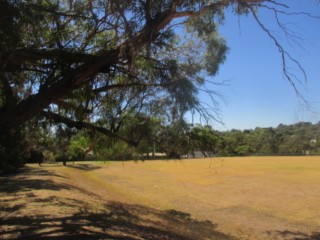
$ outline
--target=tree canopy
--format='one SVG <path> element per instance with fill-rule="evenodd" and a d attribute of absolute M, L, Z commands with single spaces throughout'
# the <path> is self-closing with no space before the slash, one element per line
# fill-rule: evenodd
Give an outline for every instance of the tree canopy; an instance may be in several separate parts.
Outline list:
<path fill-rule="evenodd" d="M 178 121 L 187 111 L 195 110 L 206 117 L 215 117 L 209 110 L 202 106 L 197 97 L 198 89 L 206 82 L 206 76 L 214 76 L 225 59 L 228 48 L 224 39 L 219 36 L 218 25 L 223 21 L 225 8 L 232 8 L 235 14 L 252 14 L 262 28 L 274 42 L 279 49 L 283 62 L 283 71 L 290 82 L 294 81 L 286 64 L 288 60 L 294 63 L 303 71 L 299 63 L 285 51 L 271 32 L 267 30 L 259 19 L 258 12 L 261 7 L 274 12 L 276 17 L 290 7 L 271 0 L 128 0 L 121 1 L 113 0 L 52 0 L 48 1 L 34 0 L 27 1 L 5 0 L 0 2 L 1 15 L 0 24 L 0 132 L 3 136 L 19 139 L 19 132 L 23 125 L 31 121 L 57 123 L 63 123 L 67 127 L 100 132 L 110 137 L 119 139 L 132 145 L 137 145 L 137 139 L 130 139 L 120 131 L 121 125 L 134 115 L 141 121 L 135 125 L 137 130 L 147 124 L 150 116 L 166 118 L 171 122 Z M 8 152 L 9 147 L 2 141 L 0 150 Z"/>

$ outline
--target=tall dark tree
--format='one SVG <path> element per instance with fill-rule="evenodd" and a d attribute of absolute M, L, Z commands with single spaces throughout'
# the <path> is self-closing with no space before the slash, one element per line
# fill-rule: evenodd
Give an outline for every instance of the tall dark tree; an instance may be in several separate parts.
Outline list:
<path fill-rule="evenodd" d="M 251 13 L 277 46 L 282 56 L 284 72 L 290 82 L 294 80 L 288 71 L 287 60 L 292 61 L 301 69 L 300 65 L 284 50 L 273 35 L 267 30 L 259 19 L 257 9 L 264 8 L 272 11 L 277 15 L 283 13 L 287 6 L 270 0 L 137 0 L 88 0 L 80 1 L 74 0 L 28 1 L 2 0 L 0 4 L 0 49 L 0 133 L 3 139 L 19 139 L 20 127 L 35 118 L 57 123 L 63 123 L 68 127 L 95 130 L 111 137 L 121 139 L 132 145 L 138 144 L 119 134 L 123 113 L 134 110 L 153 115 L 155 110 L 160 108 L 173 117 L 181 116 L 190 109 L 196 109 L 205 114 L 210 114 L 199 102 L 196 96 L 197 90 L 205 81 L 204 76 L 212 76 L 216 74 L 220 63 L 224 61 L 227 48 L 224 41 L 217 32 L 217 25 L 224 19 L 223 10 L 232 6 L 236 14 Z M 183 38 L 180 39 L 176 26 L 183 26 Z M 2 152 L 8 152 L 7 146 L 1 141 Z"/>

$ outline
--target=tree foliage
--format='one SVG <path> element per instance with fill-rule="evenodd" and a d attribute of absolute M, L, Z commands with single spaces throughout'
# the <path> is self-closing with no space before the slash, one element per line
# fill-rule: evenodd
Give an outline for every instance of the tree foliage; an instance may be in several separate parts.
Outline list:
<path fill-rule="evenodd" d="M 260 24 L 257 12 L 258 8 L 265 8 L 278 14 L 277 8 L 287 8 L 287 6 L 270 0 L 191 0 L 186 1 L 174 0 L 96 0 L 55 0 L 45 1 L 35 0 L 25 1 L 5 0 L 0 2 L 1 15 L 0 24 L 0 135 L 14 139 L 22 134 L 19 129 L 31 121 L 46 121 L 50 123 L 63 124 L 69 128 L 86 129 L 104 134 L 113 139 L 119 139 L 128 144 L 138 146 L 138 139 L 130 139 L 125 135 L 121 135 L 121 126 L 126 121 L 128 112 L 142 113 L 149 116 L 164 116 L 170 121 L 179 121 L 187 111 L 194 109 L 208 117 L 213 115 L 201 105 L 197 97 L 198 90 L 205 82 L 204 76 L 214 76 L 224 60 L 227 49 L 225 41 L 218 34 L 217 27 L 224 19 L 224 9 L 232 6 L 236 15 L 252 13 Z M 284 63 L 288 59 L 298 64 L 278 43 L 274 37 L 270 35 L 282 54 Z M 1 140 L 1 148 L 5 152 L 10 151 L 5 143 Z M 284 64 L 284 71 L 291 82 L 292 78 Z M 140 127 L 148 121 L 141 120 Z"/>
<path fill-rule="evenodd" d="M 320 127 L 319 123 L 317 124 L 313 124 L 305 122 L 301 122 L 293 125 L 285 125 L 281 124 L 275 128 L 257 128 L 249 130 L 239 131 L 241 130 L 233 130 L 225 132 L 220 132 L 219 135 L 223 143 L 218 150 L 219 155 L 225 156 L 254 155 L 295 155 L 316 154 L 320 153 L 319 145 Z"/>
<path fill-rule="evenodd" d="M 218 134 L 213 130 L 211 126 L 207 125 L 208 126 L 203 126 L 199 125 L 192 128 L 190 134 L 190 143 L 191 153 L 193 153 L 196 151 L 201 151 L 204 157 L 205 156 L 206 156 L 208 151 L 209 152 L 215 154 L 220 146 L 220 140 Z"/>

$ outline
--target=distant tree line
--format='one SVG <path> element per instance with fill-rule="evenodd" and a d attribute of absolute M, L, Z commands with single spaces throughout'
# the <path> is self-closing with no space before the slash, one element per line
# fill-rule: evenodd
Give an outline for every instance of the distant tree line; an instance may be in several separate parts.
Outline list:
<path fill-rule="evenodd" d="M 177 127 L 171 126 L 167 127 L 173 132 L 164 137 L 159 139 L 159 146 L 165 151 L 164 143 L 171 147 L 171 152 L 181 153 L 178 156 L 183 156 L 187 154 L 191 156 L 197 151 L 202 153 L 205 157 L 207 152 L 216 156 L 229 156 L 272 155 L 315 155 L 320 154 L 320 123 L 314 124 L 307 122 L 301 122 L 291 125 L 280 124 L 277 128 L 262 128 L 258 127 L 254 129 L 245 130 L 215 131 L 211 126 L 191 125 L 186 126 L 183 131 L 180 130 L 180 135 L 176 136 L 172 133 L 179 131 Z"/>
<path fill-rule="evenodd" d="M 254 129 L 241 131 L 237 130 L 233 130 L 225 132 L 221 132 L 217 133 L 220 137 L 221 140 L 218 154 L 224 156 L 235 156 L 258 155 L 315 155 L 320 153 L 320 123 L 314 124 L 307 122 L 302 122 L 291 125 L 280 124 L 277 128 L 260 128 L 258 127 Z"/>
<path fill-rule="evenodd" d="M 277 128 L 257 128 L 243 131 L 239 130 L 219 131 L 215 130 L 209 125 L 191 125 L 180 119 L 168 123 L 158 118 L 150 118 L 145 115 L 128 113 L 122 123 L 122 127 L 118 130 L 122 136 L 126 136 L 126 141 L 119 139 L 107 136 L 94 131 L 69 128 L 62 124 L 52 125 L 47 121 L 34 121 L 27 125 L 22 132 L 25 142 L 11 140 L 6 143 L 15 146 L 16 151 L 23 151 L 24 159 L 16 159 L 20 166 L 24 163 L 60 162 L 64 163 L 77 160 L 98 160 L 102 161 L 117 160 L 137 160 L 158 159 L 161 152 L 161 158 L 174 159 L 200 157 L 195 153 L 200 153 L 204 156 L 248 156 L 271 155 L 320 155 L 320 123 L 314 124 L 307 122 L 302 122 L 291 125 L 280 124 Z M 17 169 L 8 165 L 6 169 L 2 168 L 1 172 L 9 172 Z M 127 141 L 139 142 L 135 147 Z M 3 158 L 0 162 L 3 165 Z"/>
<path fill-rule="evenodd" d="M 204 156 L 239 156 L 262 155 L 311 155 L 320 154 L 320 122 L 316 124 L 305 122 L 289 125 L 280 124 L 277 128 L 262 128 L 258 127 L 254 129 L 244 130 L 216 131 L 209 125 L 191 125 L 181 120 L 165 125 L 158 119 L 149 119 L 145 116 L 145 122 L 139 130 L 139 125 L 143 118 L 141 115 L 139 119 L 128 116 L 126 122 L 121 130 L 121 134 L 127 136 L 127 139 L 140 142 L 136 147 L 118 139 L 111 138 L 102 134 L 88 131 L 76 131 L 60 125 L 54 128 L 47 126 L 38 127 L 35 125 L 25 130 L 25 134 L 29 148 L 27 153 L 28 157 L 28 162 L 39 162 L 39 157 L 46 161 L 63 161 L 86 160 L 90 159 L 97 160 L 133 160 L 152 159 L 156 158 L 157 153 L 165 153 L 166 158 L 170 159 L 185 158 L 191 158 L 195 156 L 195 152 L 200 152 Z"/>

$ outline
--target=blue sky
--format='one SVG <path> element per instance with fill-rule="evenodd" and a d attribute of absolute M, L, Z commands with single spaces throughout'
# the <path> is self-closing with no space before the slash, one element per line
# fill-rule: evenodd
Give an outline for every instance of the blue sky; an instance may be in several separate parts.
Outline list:
<path fill-rule="evenodd" d="M 229 50 L 226 61 L 220 68 L 219 74 L 214 77 L 213 81 L 228 81 L 228 85 L 218 88 L 208 85 L 207 87 L 218 91 L 225 96 L 225 101 L 220 101 L 221 118 L 225 125 L 214 123 L 214 128 L 219 130 L 238 129 L 251 129 L 257 127 L 277 127 L 280 123 L 289 124 L 301 121 L 320 122 L 320 19 L 316 20 L 306 16 L 284 16 L 280 19 L 291 29 L 295 31 L 303 39 L 298 43 L 290 42 L 280 33 L 274 21 L 274 16 L 264 11 L 260 11 L 259 15 L 268 28 L 275 30 L 278 38 L 285 49 L 302 64 L 307 73 L 307 83 L 297 84 L 298 89 L 309 102 L 308 109 L 298 99 L 294 90 L 284 76 L 282 70 L 281 55 L 272 41 L 258 25 L 251 16 L 235 16 L 231 12 L 227 12 L 225 23 L 220 28 L 220 34 L 226 39 Z M 290 0 L 289 4 L 294 12 L 299 11 L 310 12 L 320 17 L 320 3 L 310 0 Z M 303 82 L 303 77 L 296 71 L 298 67 L 290 66 L 298 75 Z M 208 101 L 205 96 L 200 96 L 204 101 Z"/>

